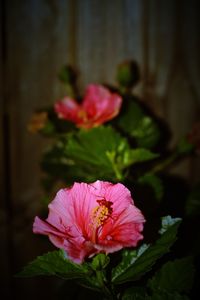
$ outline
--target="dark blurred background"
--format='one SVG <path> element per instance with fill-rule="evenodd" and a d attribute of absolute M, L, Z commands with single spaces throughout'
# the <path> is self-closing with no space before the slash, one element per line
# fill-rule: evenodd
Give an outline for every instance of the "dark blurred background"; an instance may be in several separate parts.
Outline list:
<path fill-rule="evenodd" d="M 171 145 L 190 130 L 193 123 L 200 118 L 200 31 L 199 1 L 159 0 L 45 0 L 1 0 L 0 5 L 1 16 L 0 21 L 0 95 L 1 99 L 0 108 L 1 129 L 0 134 L 0 173 L 1 195 L 0 220 L 1 246 L 1 284 L 5 293 L 4 299 L 36 299 L 48 298 L 56 300 L 50 279 L 14 279 L 13 275 L 29 261 L 48 250 L 52 249 L 50 243 L 46 243 L 43 238 L 32 235 L 32 224 L 34 216 L 39 213 L 41 205 L 41 196 L 39 160 L 46 141 L 39 136 L 28 133 L 26 125 L 35 109 L 52 103 L 64 95 L 64 91 L 56 76 L 64 64 L 70 64 L 80 72 L 79 87 L 83 90 L 85 85 L 90 82 L 107 83 L 114 84 L 116 66 L 124 60 L 133 59 L 138 63 L 142 79 L 133 91 L 137 95 L 160 117 L 167 121 L 173 134 Z M 199 159 L 190 158 L 171 171 L 179 174 L 191 182 L 198 181 Z"/>

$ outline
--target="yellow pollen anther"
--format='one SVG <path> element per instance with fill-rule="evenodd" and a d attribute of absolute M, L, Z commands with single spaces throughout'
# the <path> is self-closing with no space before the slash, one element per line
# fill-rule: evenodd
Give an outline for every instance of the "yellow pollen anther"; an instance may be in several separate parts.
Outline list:
<path fill-rule="evenodd" d="M 87 121 L 87 115 L 85 111 L 84 110 L 80 110 L 78 113 L 78 117 L 82 119 L 83 121 Z"/>
<path fill-rule="evenodd" d="M 104 224 L 112 214 L 113 211 L 112 206 L 113 203 L 110 201 L 105 200 L 107 199 L 99 199 L 101 200 L 96 200 L 98 204 L 97 206 L 92 209 L 91 214 L 91 224 L 90 224 L 92 232 L 92 239 L 93 243 L 96 243 L 98 239 L 98 233 L 100 229 L 100 227 L 104 225 Z"/>
<path fill-rule="evenodd" d="M 99 227 L 99 226 L 103 225 L 104 222 L 108 219 L 109 215 L 110 215 L 109 210 L 106 206 L 102 205 L 103 206 L 98 206 L 93 209 L 92 211 L 92 215 L 93 225 L 95 225 L 95 227 Z"/>

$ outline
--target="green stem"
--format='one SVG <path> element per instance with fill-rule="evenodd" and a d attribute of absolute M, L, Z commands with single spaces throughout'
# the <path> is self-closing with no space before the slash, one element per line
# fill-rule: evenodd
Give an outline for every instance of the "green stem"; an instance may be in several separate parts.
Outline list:
<path fill-rule="evenodd" d="M 121 180 L 123 180 L 123 176 L 121 172 L 118 167 L 118 166 L 115 162 L 116 153 L 107 151 L 106 154 L 111 163 L 113 171 L 114 171 L 116 178 L 116 179 L 120 181 Z"/>
<path fill-rule="evenodd" d="M 151 171 L 151 173 L 155 173 L 154 174 L 159 172 L 166 168 L 167 167 L 175 161 L 178 157 L 178 155 L 176 151 L 175 153 L 173 153 L 167 158 L 163 161 L 155 166 Z"/>
<path fill-rule="evenodd" d="M 113 294 L 112 293 L 108 288 L 105 283 L 103 273 L 102 271 L 96 271 L 96 274 L 97 280 L 99 283 L 99 284 L 102 288 L 102 290 L 106 297 L 106 299 L 113 300 L 114 300 Z"/>
<path fill-rule="evenodd" d="M 114 162 L 112 163 L 113 169 L 114 170 L 117 180 L 121 181 L 123 179 L 123 175 L 122 174 L 115 163 Z"/>

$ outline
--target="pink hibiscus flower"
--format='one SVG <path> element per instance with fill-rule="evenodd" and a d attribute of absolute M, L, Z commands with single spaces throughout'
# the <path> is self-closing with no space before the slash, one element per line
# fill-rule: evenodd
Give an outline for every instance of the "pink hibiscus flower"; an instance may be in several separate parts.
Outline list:
<path fill-rule="evenodd" d="M 119 112 L 121 106 L 122 100 L 121 96 L 116 93 L 112 93 L 106 88 L 100 85 L 91 84 L 87 87 L 85 96 L 83 100 L 82 104 L 77 103 L 74 99 L 67 97 L 55 103 L 55 110 L 59 118 L 65 119 L 74 122 L 78 127 L 87 128 L 91 128 L 99 125 L 114 118 Z"/>
<path fill-rule="evenodd" d="M 69 258 L 74 262 L 79 263 L 83 262 L 85 258 L 90 257 L 99 252 L 110 253 L 117 251 L 124 247 L 135 247 L 143 237 L 141 233 L 145 220 L 140 210 L 134 206 L 134 203 L 129 190 L 123 185 L 119 183 L 115 184 L 101 181 L 97 181 L 91 184 L 81 183 L 75 183 L 71 188 L 61 189 L 57 194 L 55 198 L 49 205 L 49 215 L 45 222 L 36 216 L 33 226 L 33 232 L 41 234 L 48 235 L 51 242 L 57 247 L 65 250 Z"/>

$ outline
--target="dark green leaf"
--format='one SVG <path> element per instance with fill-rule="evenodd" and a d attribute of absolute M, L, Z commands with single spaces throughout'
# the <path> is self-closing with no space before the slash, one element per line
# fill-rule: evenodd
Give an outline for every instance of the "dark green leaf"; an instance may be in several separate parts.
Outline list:
<path fill-rule="evenodd" d="M 130 136 L 134 137 L 139 147 L 150 148 L 154 147 L 158 142 L 160 138 L 160 131 L 158 126 L 156 123 L 151 117 L 146 115 L 143 111 L 141 107 L 136 102 L 130 101 L 126 113 L 119 118 L 119 125 L 126 133 L 130 134 Z"/>
<path fill-rule="evenodd" d="M 133 164 L 135 163 L 142 162 L 154 159 L 158 157 L 159 155 L 150 151 L 150 150 L 142 148 L 138 148 L 136 149 L 132 149 L 130 152 L 129 164 Z"/>
<path fill-rule="evenodd" d="M 193 284 L 194 274 L 194 269 L 193 260 L 190 256 L 185 258 L 179 259 L 172 261 L 166 263 L 155 275 L 149 282 L 148 285 L 152 290 L 156 292 L 158 290 L 165 290 L 168 292 L 180 292 L 180 293 L 189 291 L 191 288 Z"/>
<path fill-rule="evenodd" d="M 143 110 L 140 107 L 136 102 L 130 100 L 127 106 L 127 109 L 125 113 L 120 117 L 119 118 L 119 126 L 126 132 L 132 135 L 135 128 L 137 128 L 140 122 L 144 116 Z"/>
<path fill-rule="evenodd" d="M 18 274 L 17 273 L 17 277 L 32 277 L 42 275 L 50 276 L 51 275 L 55 275 L 62 278 L 69 279 L 82 278 L 86 276 L 89 272 L 86 264 L 81 264 L 83 265 L 76 264 L 66 258 L 65 258 L 64 254 L 62 250 L 57 250 L 59 251 L 55 251 L 47 253 L 42 256 L 37 257 L 35 260 L 30 263 Z"/>
<path fill-rule="evenodd" d="M 77 283 L 82 286 L 88 289 L 94 290 L 95 291 L 102 292 L 102 285 L 101 287 L 98 281 L 97 282 L 96 276 L 86 276 L 79 279 L 76 279 L 76 283 Z"/>
<path fill-rule="evenodd" d="M 48 119 L 48 123 L 47 121 L 44 126 L 40 131 L 40 132 L 46 136 L 50 136 L 54 134 L 55 134 L 55 127 L 53 123 L 49 120 Z"/>
<path fill-rule="evenodd" d="M 149 151 L 149 150 L 141 148 L 137 149 L 130 149 L 129 145 L 126 139 L 123 137 L 111 127 L 102 127 L 94 128 L 88 131 L 81 131 L 69 139 L 66 148 L 66 156 L 74 160 L 77 165 L 81 168 L 87 169 L 89 167 L 95 169 L 94 173 L 103 178 L 108 178 L 112 179 L 115 178 L 119 180 L 123 179 L 122 172 L 123 174 L 123 170 L 132 164 L 149 160 L 156 158 L 158 155 Z"/>
<path fill-rule="evenodd" d="M 142 162 L 156 158 L 158 155 L 146 149 L 141 148 L 135 149 L 131 149 L 126 139 L 123 137 L 111 127 L 105 127 L 101 126 L 101 127 L 91 129 L 90 131 L 81 130 L 73 134 L 68 134 L 64 136 L 44 153 L 41 165 L 43 170 L 49 175 L 49 180 L 45 180 L 48 191 L 48 181 L 52 187 L 52 182 L 59 180 L 63 180 L 64 182 L 71 183 L 75 180 L 90 182 L 97 179 L 112 180 L 123 180 L 126 173 L 126 168 L 132 164 Z"/>
<path fill-rule="evenodd" d="M 138 181 L 140 184 L 149 185 L 153 190 L 155 194 L 156 199 L 159 201 L 162 199 L 164 191 L 164 187 L 162 182 L 160 178 L 157 175 L 149 173 L 146 173 L 144 176 L 140 177 Z"/>
<path fill-rule="evenodd" d="M 173 225 L 176 225 L 175 228 L 178 229 L 179 224 L 180 226 L 181 218 L 172 218 L 172 217 L 168 215 L 169 216 L 162 217 L 162 225 L 160 230 L 159 231 L 160 234 L 162 234 L 169 230 Z M 173 235 L 175 238 L 177 231 L 177 230 L 174 231 L 176 232 L 172 231 L 174 233 Z"/>
<path fill-rule="evenodd" d="M 123 256 L 122 260 L 119 265 L 114 268 L 112 272 L 112 282 L 115 284 L 120 284 L 128 281 L 132 281 L 137 280 L 152 268 L 152 267 L 159 258 L 168 252 L 170 248 L 176 239 L 177 231 L 181 221 L 182 220 L 178 218 L 174 219 L 169 216 L 162 218 L 162 227 L 160 231 L 161 236 L 154 245 L 148 245 L 144 244 L 136 250 L 123 250 Z"/>
<path fill-rule="evenodd" d="M 189 299 L 186 295 L 182 295 L 177 292 L 170 292 L 163 290 L 159 290 L 154 292 L 153 295 L 150 296 L 147 292 L 145 288 L 146 287 L 134 287 L 127 289 L 124 293 L 121 300 L 189 300 Z"/>
<path fill-rule="evenodd" d="M 144 287 L 138 288 L 133 287 L 125 291 L 125 292 L 122 297 L 122 300 L 189 300 L 189 299 L 186 295 L 182 295 L 176 292 L 173 292 L 173 293 L 163 290 L 156 291 L 152 296 L 148 295 L 145 288 Z"/>
<path fill-rule="evenodd" d="M 189 300 L 189 298 L 185 295 L 180 295 L 180 294 L 176 292 L 172 293 L 170 293 L 166 291 L 158 291 L 155 293 L 151 296 L 150 296 L 145 300 Z"/>
<path fill-rule="evenodd" d="M 94 270 L 101 270 L 105 268 L 106 268 L 106 267 L 109 263 L 110 262 L 110 258 L 105 254 L 103 253 L 99 253 L 101 254 L 97 254 L 96 257 L 95 255 L 92 261 L 91 265 Z"/>
<path fill-rule="evenodd" d="M 57 142 L 43 154 L 42 160 L 41 163 L 41 168 L 49 175 L 44 178 L 43 179 L 43 185 L 44 187 L 47 191 L 51 189 L 53 185 L 56 181 L 61 180 L 69 184 L 74 182 L 74 178 L 76 177 L 76 180 L 82 181 L 86 179 L 86 173 L 80 167 L 75 165 L 74 160 L 66 156 L 66 146 L 67 142 L 70 137 L 67 135 L 65 139 L 60 140 Z M 90 174 L 94 174 L 89 172 L 88 172 L 88 180 L 90 180 Z M 91 178 L 91 182 L 92 180 L 94 178 Z"/>
<path fill-rule="evenodd" d="M 128 143 L 126 139 L 120 136 L 120 134 L 110 127 L 102 127 L 94 128 L 88 131 L 81 130 L 77 134 L 70 138 L 66 147 L 66 156 L 74 160 L 77 165 L 81 168 L 88 169 L 86 168 L 91 167 L 95 170 L 94 174 L 98 174 L 98 176 L 108 178 L 116 178 L 120 179 L 121 174 L 121 170 L 125 167 L 126 163 L 127 151 L 129 151 L 129 147 Z"/>
<path fill-rule="evenodd" d="M 124 292 L 124 293 L 122 297 L 122 300 L 142 300 L 149 299 L 147 295 L 146 291 L 144 287 L 132 287 L 128 289 Z"/>
<path fill-rule="evenodd" d="M 107 153 L 116 153 L 121 144 L 125 142 L 118 133 L 114 131 L 111 127 L 99 127 L 89 130 L 91 131 L 81 131 L 76 135 L 69 139 L 68 144 L 66 148 L 66 152 L 68 155 L 76 160 L 83 161 L 83 162 L 93 164 L 93 165 L 103 167 L 110 170 L 111 165 Z"/>

